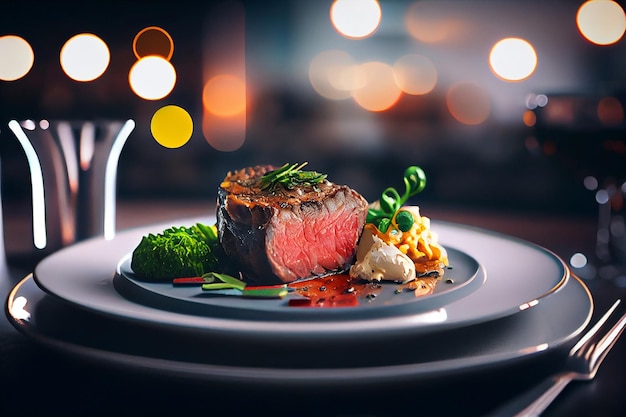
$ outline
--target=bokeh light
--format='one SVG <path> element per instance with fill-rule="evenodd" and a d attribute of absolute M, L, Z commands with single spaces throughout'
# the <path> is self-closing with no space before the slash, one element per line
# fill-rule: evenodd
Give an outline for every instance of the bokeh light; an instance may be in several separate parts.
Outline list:
<path fill-rule="evenodd" d="M 448 90 L 446 96 L 446 103 L 448 110 L 452 117 L 461 123 L 469 125 L 477 125 L 486 121 L 490 114 L 491 110 L 491 105 L 488 93 L 482 88 L 474 84 L 465 82 L 452 85 Z"/>
<path fill-rule="evenodd" d="M 545 107 L 548 103 L 548 99 L 547 95 L 543 94 L 530 94 L 528 95 L 527 95 L 525 104 L 527 109 L 535 109 L 538 107 Z"/>
<path fill-rule="evenodd" d="M 528 127 L 532 127 L 535 126 L 536 122 L 536 114 L 531 110 L 526 110 L 523 114 L 523 121 L 524 125 Z"/>
<path fill-rule="evenodd" d="M 110 61 L 110 55 L 109 48 L 103 40 L 94 34 L 88 33 L 82 33 L 74 36 L 67 41 L 63 46 L 60 52 L 60 63 L 63 70 L 70 78 L 78 81 L 85 82 L 94 80 L 101 76 L 107 69 Z"/>
<path fill-rule="evenodd" d="M 599 100 L 597 107 L 597 114 L 598 118 L 603 125 L 608 126 L 616 126 L 622 124 L 624 121 L 624 109 L 621 102 L 617 98 L 613 97 L 604 97 Z"/>
<path fill-rule="evenodd" d="M 327 50 L 319 53 L 313 58 L 309 66 L 309 80 L 314 90 L 323 97 L 333 100 L 340 100 L 350 98 L 352 90 L 358 86 L 358 80 L 355 61 L 347 52 L 338 50 Z"/>
<path fill-rule="evenodd" d="M 14 35 L 0 36 L 0 55 L 3 59 L 0 59 L 0 80 L 7 81 L 13 81 L 21 78 L 28 74 L 34 63 L 34 53 L 30 44 L 24 38 Z"/>
<path fill-rule="evenodd" d="M 203 134 L 207 142 L 210 146 L 219 151 L 226 152 L 232 152 L 241 148 L 245 142 L 246 134 L 245 136 L 246 116 L 244 112 L 229 118 L 211 117 L 204 117 L 202 123 L 202 128 Z"/>
<path fill-rule="evenodd" d="M 405 18 L 405 24 L 408 34 L 417 41 L 425 43 L 440 43 L 449 41 L 454 37 L 458 37 L 459 31 L 463 26 L 462 22 L 454 19 L 449 14 L 441 13 L 432 9 L 426 2 L 415 1 L 410 4 L 406 11 Z"/>
<path fill-rule="evenodd" d="M 371 61 L 358 66 L 359 77 L 363 80 L 363 85 L 353 90 L 352 95 L 357 104 L 363 108 L 370 111 L 377 112 L 386 110 L 392 107 L 400 99 L 402 92 L 396 83 L 392 67 L 384 63 L 376 61 Z"/>
<path fill-rule="evenodd" d="M 202 119 L 201 124 L 203 137 L 211 147 L 222 152 L 232 152 L 241 148 L 246 140 L 247 119 L 249 95 L 255 93 L 249 90 L 247 83 L 246 48 L 246 16 L 244 6 L 239 2 L 223 2 L 211 9 L 205 24 L 202 46 Z"/>
<path fill-rule="evenodd" d="M 177 78 L 175 69 L 171 63 L 164 58 L 159 56 L 147 56 L 136 61 L 129 71 L 129 80 L 130 86 L 134 93 L 140 97 L 147 100 L 158 100 L 163 98 L 170 94 L 176 83 Z"/>
<path fill-rule="evenodd" d="M 606 204 L 610 201 L 610 197 L 609 192 L 605 189 L 600 189 L 596 191 L 595 195 L 595 199 L 597 203 L 602 205 Z"/>
<path fill-rule="evenodd" d="M 173 55 L 174 47 L 174 43 L 170 34 L 163 28 L 156 26 L 151 26 L 145 28 L 138 32 L 133 41 L 133 51 L 137 59 L 152 55 L 160 56 L 169 61 Z"/>
<path fill-rule="evenodd" d="M 436 85 L 438 77 L 437 69 L 431 60 L 424 56 L 416 54 L 409 54 L 403 56 L 396 61 L 393 67 L 394 76 L 398 85 L 404 93 L 415 95 L 421 95 L 426 94 L 432 91 Z"/>
<path fill-rule="evenodd" d="M 575 268 L 582 268 L 586 266 L 587 264 L 587 259 L 585 255 L 581 253 L 574 253 L 570 258 L 570 265 Z"/>
<path fill-rule="evenodd" d="M 537 65 L 537 55 L 532 45 L 525 40 L 518 38 L 506 38 L 499 41 L 492 47 L 489 58 L 490 67 L 495 75 L 506 81 L 520 81 L 530 77 L 535 70 Z"/>
<path fill-rule="evenodd" d="M 382 13 L 379 3 L 375 0 L 335 0 L 330 9 L 330 19 L 337 32 L 343 36 L 352 39 L 361 39 L 371 36 L 377 29 L 381 21 Z"/>
<path fill-rule="evenodd" d="M 179 148 L 188 142 L 192 135 L 193 131 L 193 122 L 191 117 L 185 109 L 175 105 L 167 105 L 157 110 L 152 117 L 150 126 L 152 135 L 157 142 L 164 147 L 169 148 Z"/>
<path fill-rule="evenodd" d="M 599 182 L 597 178 L 596 177 L 589 175 L 591 176 L 586 176 L 583 180 L 583 184 L 586 189 L 592 191 L 596 190 L 599 186 Z"/>
<path fill-rule="evenodd" d="M 213 77 L 206 82 L 203 90 L 202 99 L 205 110 L 214 115 L 222 117 L 230 117 L 245 112 L 246 108 L 246 86 L 244 81 L 236 76 L 228 74 L 221 74 Z"/>
<path fill-rule="evenodd" d="M 621 6 L 616 2 L 609 0 L 589 0 L 582 4 L 578 10 L 576 17 L 577 26 L 583 37 L 592 43 L 599 45 L 607 45 L 614 44 L 622 38 L 626 29 L 626 16 Z"/>

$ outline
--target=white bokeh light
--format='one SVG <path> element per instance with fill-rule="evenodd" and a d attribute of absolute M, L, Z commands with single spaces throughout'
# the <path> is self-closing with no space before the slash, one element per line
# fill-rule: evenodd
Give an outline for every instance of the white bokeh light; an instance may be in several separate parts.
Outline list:
<path fill-rule="evenodd" d="M 532 45 L 528 42 L 519 38 L 506 38 L 499 41 L 492 47 L 489 58 L 490 66 L 495 75 L 506 81 L 520 81 L 530 77 L 535 70 L 537 65 L 537 55 Z"/>
<path fill-rule="evenodd" d="M 381 21 L 382 13 L 379 3 L 375 0 L 335 0 L 330 9 L 330 18 L 336 30 L 342 35 L 348 38 L 355 39 L 365 38 L 372 35 L 378 27 Z"/>
<path fill-rule="evenodd" d="M 595 44 L 600 45 L 607 45 L 614 44 L 622 38 L 626 30 L 626 16 L 621 6 L 614 1 L 608 0 L 590 0 L 583 3 L 579 9 L 576 17 L 576 21 L 579 31 L 586 39 Z"/>
<path fill-rule="evenodd" d="M 148 56 L 137 61 L 130 70 L 129 75 L 129 81 L 131 88 L 135 94 L 144 99 L 149 100 L 158 100 L 163 98 L 170 94 L 176 83 L 176 71 L 172 64 L 164 58 L 159 56 Z"/>
<path fill-rule="evenodd" d="M 74 36 L 67 41 L 62 48 L 60 54 L 60 64 L 66 74 L 74 80 L 84 82 L 93 80 L 101 76 L 106 70 L 110 61 L 110 54 L 108 46 L 102 39 L 95 35 L 88 33 L 82 33 Z"/>
<path fill-rule="evenodd" d="M 9 81 L 13 81 L 23 77 L 29 72 L 33 65 L 34 61 L 34 53 L 29 43 L 24 39 L 18 36 L 12 35 L 0 36 L 0 62 L 0 80 Z"/>
<path fill-rule="evenodd" d="M 587 259 L 585 255 L 581 253 L 576 253 L 571 256 L 570 261 L 570 265 L 575 268 L 582 268 L 586 266 L 587 264 Z"/>

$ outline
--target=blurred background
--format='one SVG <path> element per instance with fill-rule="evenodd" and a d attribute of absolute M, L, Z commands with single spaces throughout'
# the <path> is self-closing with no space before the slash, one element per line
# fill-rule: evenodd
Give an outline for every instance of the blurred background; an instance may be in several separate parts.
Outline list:
<path fill-rule="evenodd" d="M 408 165 L 419 165 L 427 172 L 428 184 L 416 203 L 535 212 L 552 212 L 596 215 L 599 198 L 612 199 L 621 209 L 626 169 L 624 106 L 626 63 L 623 4 L 610 1 L 486 1 L 430 0 L 211 1 L 193 2 L 179 1 L 3 2 L 0 11 L 0 155 L 3 203 L 26 201 L 30 198 L 30 180 L 24 151 L 7 125 L 12 120 L 37 124 L 51 120 L 133 120 L 136 124 L 120 155 L 117 182 L 118 200 L 151 199 L 213 200 L 217 186 L 227 171 L 255 164 L 309 161 L 309 169 L 328 173 L 333 182 L 349 184 L 373 201 L 386 186 L 402 187 L 402 173 Z M 72 49 L 69 41 L 87 33 L 99 42 Z M 94 64 L 94 75 L 72 73 L 72 64 Z M 159 64 L 150 69 L 149 57 Z"/>

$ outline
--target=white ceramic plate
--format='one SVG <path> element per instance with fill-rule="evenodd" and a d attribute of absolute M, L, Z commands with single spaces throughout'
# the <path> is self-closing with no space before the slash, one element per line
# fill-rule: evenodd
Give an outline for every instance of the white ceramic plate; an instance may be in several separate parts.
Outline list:
<path fill-rule="evenodd" d="M 122 258 L 133 250 L 146 232 L 158 233 L 172 224 L 159 225 L 122 232 L 112 240 L 91 239 L 64 249 L 42 260 L 35 269 L 34 279 L 44 291 L 76 306 L 112 317 L 164 327 L 172 327 L 212 335 L 234 335 L 244 338 L 291 338 L 315 340 L 322 338 L 367 339 L 428 333 L 475 324 L 508 316 L 533 306 L 541 298 L 558 291 L 568 280 L 569 272 L 561 260 L 551 252 L 531 243 L 488 231 L 451 223 L 432 221 L 431 227 L 443 245 L 457 250 L 476 260 L 481 266 L 485 281 L 479 288 L 458 300 L 429 311 L 377 317 L 365 313 L 361 319 L 314 320 L 308 319 L 304 326 L 301 320 L 256 320 L 214 317 L 174 312 L 133 302 L 120 295 L 113 285 L 116 268 Z M 186 219 L 176 225 L 193 224 L 196 220 L 209 223 L 215 219 Z"/>
<path fill-rule="evenodd" d="M 316 347 L 288 355 L 275 344 L 269 352 L 246 354 L 244 346 L 232 351 L 229 342 L 199 338 L 189 332 L 132 322 L 96 313 L 67 304 L 43 292 L 29 275 L 12 290 L 6 304 L 7 318 L 18 330 L 48 347 L 93 361 L 101 366 L 113 365 L 136 370 L 207 381 L 246 384 L 278 385 L 284 388 L 305 387 L 331 387 L 336 385 L 353 388 L 361 385 L 382 386 L 389 383 L 427 381 L 453 375 L 500 367 L 537 357 L 561 347 L 574 339 L 588 325 L 593 309 L 592 297 L 584 284 L 576 278 L 571 279 L 554 295 L 539 300 L 535 306 L 513 316 L 447 332 L 417 336 L 397 346 L 392 339 L 385 341 L 387 356 L 375 350 L 376 346 L 360 345 L 351 347 L 354 357 L 330 348 L 325 355 L 309 355 Z"/>

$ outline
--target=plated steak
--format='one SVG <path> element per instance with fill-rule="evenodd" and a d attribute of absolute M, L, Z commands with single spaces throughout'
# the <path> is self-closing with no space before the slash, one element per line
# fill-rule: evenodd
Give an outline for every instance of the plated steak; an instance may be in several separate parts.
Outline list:
<path fill-rule="evenodd" d="M 228 258 L 234 262 L 246 282 L 262 285 L 285 283 L 347 270 L 354 258 L 358 240 L 367 216 L 368 203 L 361 195 L 347 186 L 335 184 L 326 180 L 314 185 L 298 185 L 291 189 L 280 185 L 271 189 L 261 188 L 261 178 L 276 167 L 268 165 L 251 167 L 228 173 L 218 190 L 217 224 L 220 241 Z"/>

